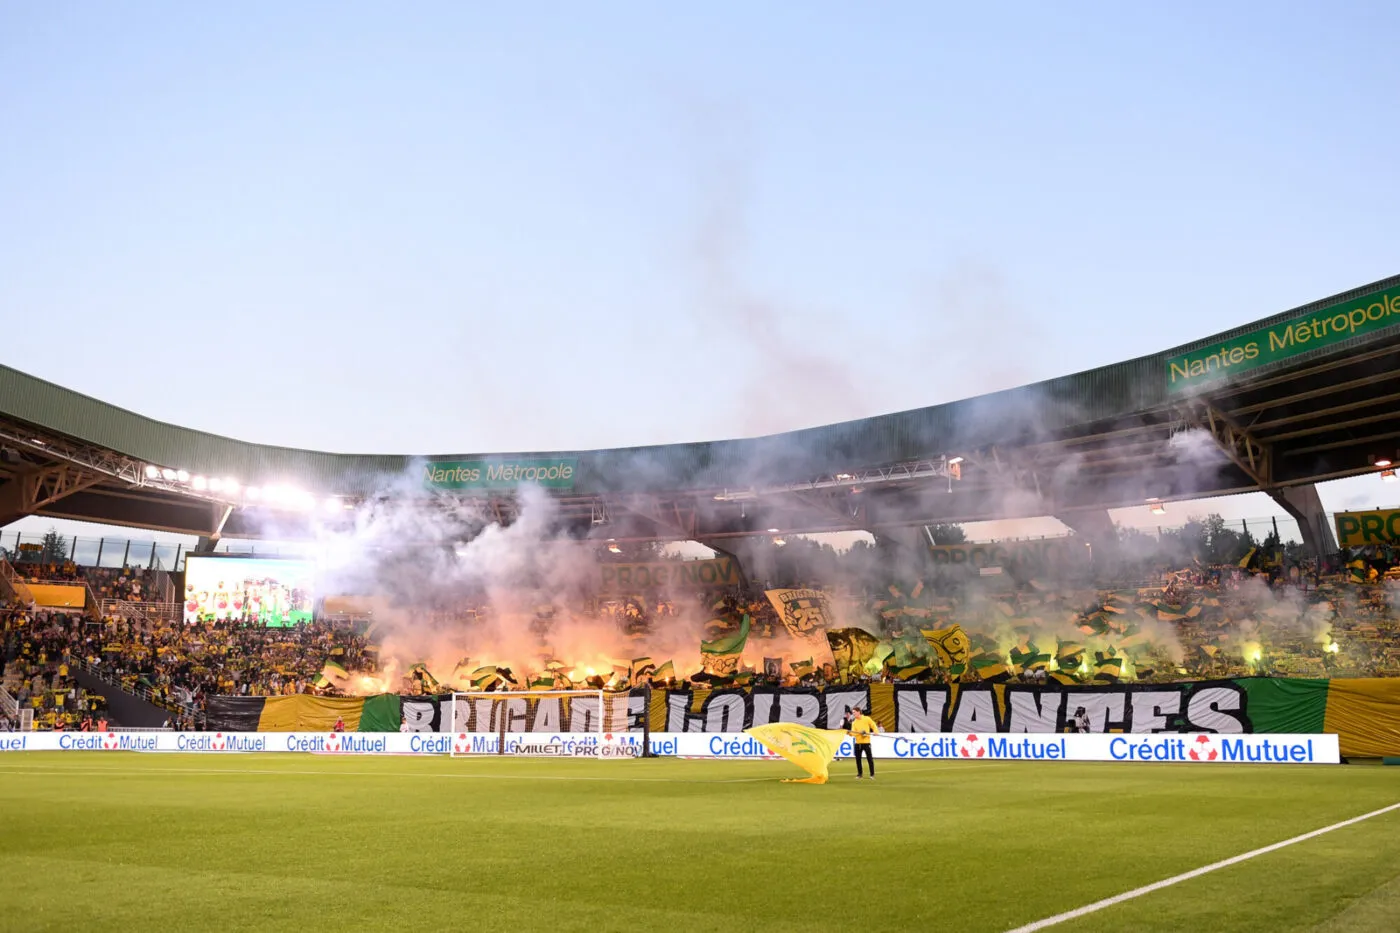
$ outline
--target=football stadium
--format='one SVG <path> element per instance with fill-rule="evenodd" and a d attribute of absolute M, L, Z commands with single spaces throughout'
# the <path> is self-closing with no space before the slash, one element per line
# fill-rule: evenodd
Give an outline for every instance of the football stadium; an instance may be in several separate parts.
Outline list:
<path fill-rule="evenodd" d="M 1390 492 L 1400 433 L 1400 276 L 1356 287 L 1151 356 L 998 393 L 786 434 L 628 449 L 351 455 L 267 446 L 159 422 L 13 369 L 0 366 L 0 842 L 5 929 L 509 927 L 556 930 L 837 928 L 853 885 L 879 901 L 872 928 L 972 930 L 1389 929 L 1400 904 L 1400 683 L 1400 509 L 1327 513 L 1315 484 L 1363 476 Z M 1164 514 L 1182 502 L 1263 492 L 1288 518 L 1234 523 L 1210 515 L 1149 535 L 1114 522 L 1110 509 Z M 1058 519 L 1063 535 L 981 540 L 978 522 Z M 35 534 L 13 524 L 33 517 L 131 529 L 128 537 Z"/>

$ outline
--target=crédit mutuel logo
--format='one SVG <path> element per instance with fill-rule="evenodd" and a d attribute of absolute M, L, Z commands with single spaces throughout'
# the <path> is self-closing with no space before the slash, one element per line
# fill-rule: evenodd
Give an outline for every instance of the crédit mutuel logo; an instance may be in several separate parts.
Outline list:
<path fill-rule="evenodd" d="M 1218 760 L 1220 756 L 1220 750 L 1216 741 L 1211 735 L 1199 734 L 1191 740 L 1187 754 L 1190 761 L 1205 762 L 1212 762 Z"/>
<path fill-rule="evenodd" d="M 981 739 L 976 734 L 969 734 L 960 744 L 958 751 L 959 756 L 963 758 L 983 758 L 986 754 L 986 749 Z"/>
<path fill-rule="evenodd" d="M 119 746 L 119 741 L 117 735 L 113 732 L 107 732 L 102 740 L 102 748 L 106 750 L 116 750 Z"/>
<path fill-rule="evenodd" d="M 325 747 L 326 752 L 341 752 L 341 734 L 334 732 L 329 734 L 326 740 Z"/>
<path fill-rule="evenodd" d="M 226 749 L 226 740 L 222 732 L 215 734 L 212 738 L 210 744 L 210 749 L 217 751 L 221 751 Z"/>

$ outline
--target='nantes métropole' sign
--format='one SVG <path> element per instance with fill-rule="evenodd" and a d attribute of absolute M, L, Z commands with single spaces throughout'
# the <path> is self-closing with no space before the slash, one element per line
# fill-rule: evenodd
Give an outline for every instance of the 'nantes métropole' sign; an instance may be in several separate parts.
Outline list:
<path fill-rule="evenodd" d="M 1169 392 L 1186 392 L 1226 380 L 1232 375 L 1285 359 L 1297 354 L 1334 345 L 1350 338 L 1400 324 L 1400 291 L 1385 291 L 1368 294 L 1190 352 L 1166 359 Z"/>
<path fill-rule="evenodd" d="M 573 488 L 578 462 L 571 458 L 553 458 L 548 459 L 503 459 L 442 462 L 430 462 L 425 465 L 425 483 L 431 488 L 456 491 L 466 491 L 511 488 L 529 485 L 560 489 Z"/>

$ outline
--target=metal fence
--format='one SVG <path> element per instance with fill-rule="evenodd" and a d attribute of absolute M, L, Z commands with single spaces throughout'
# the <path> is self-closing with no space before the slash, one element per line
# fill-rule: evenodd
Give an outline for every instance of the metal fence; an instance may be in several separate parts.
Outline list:
<path fill-rule="evenodd" d="M 183 567 L 185 547 L 183 543 L 164 544 L 151 540 L 120 538 L 90 538 L 73 536 L 62 538 L 63 547 L 62 558 L 82 567 L 158 569 L 174 573 Z M 45 535 L 18 531 L 0 535 L 0 547 L 14 558 L 23 559 L 26 552 L 24 546 L 43 546 Z"/>
<path fill-rule="evenodd" d="M 63 538 L 65 558 L 80 566 L 119 569 L 125 567 L 155 569 L 176 573 L 183 570 L 188 547 L 182 543 L 171 544 L 132 538 L 91 538 L 74 536 Z M 1262 540 L 1275 530 L 1282 542 L 1302 542 L 1302 534 L 1296 520 L 1288 516 L 1264 517 L 1226 520 L 1223 526 L 1236 532 L 1248 531 L 1256 540 Z M 307 557 L 307 545 L 303 543 L 234 540 L 222 542 L 215 552 L 266 557 Z M 43 545 L 44 534 L 17 532 L 0 534 L 0 549 L 10 554 L 12 559 L 23 555 L 21 545 Z M 1181 529 L 1192 516 L 1175 514 L 1158 525 L 1140 524 L 1128 526 L 1141 533 L 1158 536 Z M 968 543 L 1045 540 L 1068 535 L 992 538 L 979 535 L 973 522 L 968 537 Z M 1333 514 L 1328 513 L 1328 522 L 1333 523 Z"/>
<path fill-rule="evenodd" d="M 1290 516 L 1270 517 L 1223 520 L 1223 528 L 1238 533 L 1248 532 L 1256 541 L 1261 541 L 1276 531 L 1282 543 L 1302 543 L 1303 538 L 1298 522 Z M 966 543 L 977 544 L 1059 540 L 1074 537 L 1071 533 L 1021 537 L 993 537 L 979 536 L 974 528 L 969 534 Z M 1120 526 L 1127 530 L 1152 537 L 1160 538 L 1168 534 L 1177 533 L 1189 523 L 1188 517 L 1174 522 L 1165 521 L 1159 525 L 1142 525 Z M 1333 521 L 1330 513 L 1327 521 Z"/>
<path fill-rule="evenodd" d="M 20 707 L 18 701 L 0 686 L 0 721 L 11 722 L 17 727 L 20 719 Z"/>
<path fill-rule="evenodd" d="M 172 694 L 164 698 L 158 698 L 150 688 L 140 683 L 127 687 L 122 684 L 120 675 L 113 669 L 107 669 L 105 665 L 93 663 L 86 660 L 77 660 L 77 664 L 83 671 L 113 688 L 125 691 L 163 709 L 188 713 L 198 712 L 193 704 L 182 701 Z"/>

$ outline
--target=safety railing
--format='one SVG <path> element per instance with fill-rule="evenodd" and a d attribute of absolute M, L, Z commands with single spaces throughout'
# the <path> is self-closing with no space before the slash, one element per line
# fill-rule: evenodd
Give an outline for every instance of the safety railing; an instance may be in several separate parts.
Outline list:
<path fill-rule="evenodd" d="M 172 601 L 150 602 L 115 599 L 105 599 L 100 602 L 101 614 L 105 617 L 109 616 L 146 623 L 158 621 L 178 621 L 181 617 L 183 609 L 182 604 Z"/>
<path fill-rule="evenodd" d="M 4 588 L 9 596 L 24 605 L 33 606 L 35 601 L 31 592 L 23 580 L 6 559 L 0 557 L 0 578 L 4 583 Z"/>
<path fill-rule="evenodd" d="M 20 707 L 18 701 L 3 688 L 0 688 L 0 719 L 18 725 L 20 717 Z"/>
<path fill-rule="evenodd" d="M 133 695 L 161 708 L 178 712 L 195 713 L 197 709 L 191 704 L 183 703 L 176 697 L 172 695 L 161 697 L 147 686 L 138 682 L 129 687 L 122 684 L 120 676 L 114 671 L 106 670 L 102 665 L 92 663 L 84 659 L 78 662 L 78 666 L 87 673 L 112 687 Z"/>

